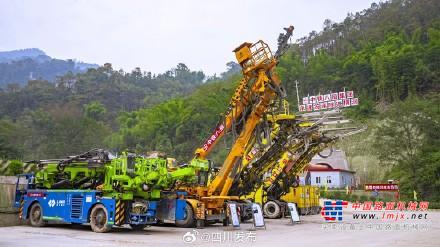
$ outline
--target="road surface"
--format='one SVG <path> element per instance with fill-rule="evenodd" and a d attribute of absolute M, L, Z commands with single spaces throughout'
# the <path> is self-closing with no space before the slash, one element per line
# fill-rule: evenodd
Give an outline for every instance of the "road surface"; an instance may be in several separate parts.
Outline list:
<path fill-rule="evenodd" d="M 252 224 L 242 224 L 240 229 L 233 230 L 219 225 L 210 226 L 200 230 L 158 226 L 146 228 L 142 231 L 132 231 L 128 229 L 115 229 L 109 233 L 100 234 L 92 232 L 89 226 L 53 225 L 40 228 L 25 226 L 0 227 L 0 246 L 10 246 L 79 247 L 94 246 L 92 247 L 111 246 L 210 246 L 216 245 L 223 246 L 262 246 L 269 247 L 292 246 L 390 246 L 434 246 L 440 242 L 440 211 L 428 211 L 427 219 L 391 221 L 375 220 L 352 220 L 353 211 L 345 211 L 343 223 L 325 223 L 320 215 L 307 216 L 301 217 L 301 223 L 292 225 L 289 218 L 266 220 L 266 230 L 250 231 Z"/>

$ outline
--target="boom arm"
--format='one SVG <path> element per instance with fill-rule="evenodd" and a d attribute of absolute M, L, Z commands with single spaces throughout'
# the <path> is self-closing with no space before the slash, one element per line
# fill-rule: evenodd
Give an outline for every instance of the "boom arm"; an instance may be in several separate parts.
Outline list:
<path fill-rule="evenodd" d="M 272 173 L 270 180 L 274 180 L 292 160 L 298 158 L 301 151 L 306 149 L 306 143 L 314 134 L 318 129 L 318 127 L 307 122 L 302 122 L 293 115 L 282 115 L 271 116 L 272 126 L 272 130 L 273 142 L 259 157 L 244 168 L 239 177 L 236 178 L 234 182 L 233 189 L 230 193 L 232 195 L 244 195 L 249 193 L 260 187 L 263 182 L 263 175 L 271 171 Z M 252 157 L 254 160 L 256 157 Z"/>
<path fill-rule="evenodd" d="M 219 192 L 221 196 L 226 196 L 231 186 L 236 173 L 241 162 L 241 159 L 244 153 L 244 149 L 252 135 L 256 126 L 262 117 L 268 107 L 271 100 L 275 95 L 275 93 L 268 86 L 265 92 L 247 120 L 240 135 L 239 136 L 232 147 L 231 151 L 225 160 L 218 174 L 209 186 L 208 195 L 212 195 Z M 269 83 L 269 78 L 265 75 L 265 71 L 260 71 L 259 79 L 264 81 L 262 85 Z M 280 83 L 279 80 L 272 80 L 277 87 Z"/>
<path fill-rule="evenodd" d="M 224 120 L 219 123 L 210 137 L 204 141 L 203 145 L 195 151 L 196 158 L 202 159 L 206 159 L 206 157 L 218 142 L 224 135 L 225 133 L 229 131 L 232 127 L 233 122 L 237 122 L 237 119 L 242 115 L 243 111 L 249 103 L 249 96 L 247 88 L 247 85 L 249 81 L 249 76 L 244 76 L 240 81 L 240 82 L 234 93 L 234 95 L 231 100 L 229 104 L 228 110 L 225 115 Z"/>
<path fill-rule="evenodd" d="M 252 107 L 251 96 L 256 92 L 253 90 L 248 90 L 251 88 L 256 89 L 252 86 L 258 83 L 254 82 L 262 83 L 262 78 L 258 79 L 259 75 L 257 72 L 258 69 L 263 67 L 267 71 L 272 70 L 274 65 L 276 65 L 280 56 L 288 49 L 288 41 L 295 27 L 292 26 L 285 28 L 286 34 L 281 33 L 278 39 L 278 48 L 273 58 L 270 53 L 270 50 L 264 42 L 260 41 L 253 45 L 249 43 L 244 43 L 234 50 L 238 61 L 242 67 L 243 77 L 240 81 L 232 97 L 227 111 L 223 120 L 218 124 L 213 132 L 204 142 L 202 146 L 195 151 L 196 158 L 205 159 L 221 138 L 234 127 L 233 125 L 238 123 L 240 119 L 244 119 L 242 114 L 246 114 L 247 107 Z M 260 93 L 264 91 L 264 87 L 261 85 L 257 85 L 258 91 Z M 268 67 L 268 65 L 274 62 L 274 64 Z"/>
<path fill-rule="evenodd" d="M 253 156 L 249 163 L 235 180 L 230 195 L 246 195 L 254 191 L 263 186 L 268 196 L 273 199 L 277 199 L 284 193 L 288 192 L 290 187 L 294 185 L 298 174 L 302 172 L 312 159 L 314 155 L 319 154 L 322 150 L 341 138 L 362 132 L 365 129 L 354 128 L 350 127 L 333 129 L 320 130 L 319 126 L 322 126 L 326 116 L 314 122 L 305 122 L 293 115 L 287 116 L 279 115 L 271 118 L 278 123 L 272 123 L 272 132 L 274 139 L 270 147 L 257 157 Z M 325 133 L 335 131 L 341 133 L 326 137 Z M 268 174 L 271 175 L 266 179 L 262 178 Z M 351 131 L 346 133 L 342 133 L 344 131 Z"/>
<path fill-rule="evenodd" d="M 249 98 L 256 98 L 255 104 L 252 104 L 252 110 L 244 123 L 239 135 L 231 149 L 218 174 L 209 186 L 207 196 L 217 195 L 222 196 L 227 196 L 237 173 L 241 171 L 241 160 L 244 154 L 245 148 L 249 142 L 256 127 L 259 122 L 263 117 L 269 107 L 270 102 L 274 99 L 276 94 L 281 91 L 280 86 L 281 82 L 274 72 L 274 68 L 278 62 L 277 58 L 272 56 L 268 47 L 264 42 L 260 41 L 252 45 L 248 43 L 243 44 L 235 50 L 237 59 L 242 67 L 245 78 L 248 77 L 253 84 L 249 88 L 251 94 Z M 279 40 L 287 42 L 292 34 L 293 26 L 291 26 L 285 30 L 287 31 L 286 35 L 281 35 Z M 282 51 L 277 51 L 276 54 L 282 54 Z M 256 74 L 255 81 L 251 78 Z"/>

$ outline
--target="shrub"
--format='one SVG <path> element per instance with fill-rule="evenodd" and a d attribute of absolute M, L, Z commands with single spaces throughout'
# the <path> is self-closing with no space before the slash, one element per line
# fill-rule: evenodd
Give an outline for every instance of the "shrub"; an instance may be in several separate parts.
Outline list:
<path fill-rule="evenodd" d="M 351 201 L 354 202 L 359 201 L 359 195 L 353 194 L 351 194 Z"/>
<path fill-rule="evenodd" d="M 18 174 L 23 173 L 23 163 L 21 161 L 15 160 L 11 160 L 9 164 L 8 165 L 6 175 L 13 176 Z"/>
<path fill-rule="evenodd" d="M 342 192 L 341 197 L 340 199 L 346 201 L 350 201 L 350 194 L 343 193 Z"/>
<path fill-rule="evenodd" d="M 440 209 L 440 202 L 429 202 L 429 209 Z"/>
<path fill-rule="evenodd" d="M 363 202 L 368 201 L 369 197 L 368 199 L 368 196 L 364 195 L 361 195 L 360 198 L 360 202 Z"/>

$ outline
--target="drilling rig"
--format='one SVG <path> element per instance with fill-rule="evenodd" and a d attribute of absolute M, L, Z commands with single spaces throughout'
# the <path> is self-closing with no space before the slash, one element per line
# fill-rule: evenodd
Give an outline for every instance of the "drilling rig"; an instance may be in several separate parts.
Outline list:
<path fill-rule="evenodd" d="M 207 222 L 222 222 L 226 225 L 228 220 L 227 203 L 238 203 L 240 197 L 229 195 L 234 180 L 243 167 L 241 163 L 245 153 L 245 149 L 252 137 L 259 134 L 257 127 L 261 119 L 266 119 L 268 110 L 273 107 L 273 102 L 285 97 L 285 93 L 281 85 L 281 81 L 275 72 L 275 68 L 280 58 L 289 47 L 288 43 L 294 28 L 291 26 L 284 29 L 285 33 L 279 34 L 277 51 L 273 54 L 267 44 L 261 40 L 253 44 L 246 42 L 233 50 L 242 70 L 242 77 L 232 97 L 224 117 L 203 145 L 195 151 L 195 158 L 190 162 L 208 162 L 207 156 L 226 133 L 232 133 L 234 137 L 233 145 L 215 177 L 208 185 L 192 187 L 188 186 L 181 186 L 177 188 L 188 193 L 186 197 L 188 202 L 186 211 L 188 216 L 184 221 L 176 222 L 179 227 L 191 227 L 195 225 L 202 227 Z M 244 205 L 241 210 L 242 215 L 247 211 Z"/>
<path fill-rule="evenodd" d="M 284 113 L 274 112 L 268 117 L 267 122 L 260 123 L 261 127 L 266 129 L 263 133 L 270 133 L 268 140 L 262 140 L 257 135 L 249 142 L 243 162 L 243 168 L 240 174 L 234 180 L 233 188 L 230 192 L 231 195 L 238 195 L 243 199 L 247 199 L 262 204 L 265 216 L 272 218 L 278 218 L 287 212 L 287 200 L 292 200 L 291 190 L 299 186 L 298 174 L 302 173 L 314 156 L 321 153 L 325 148 L 330 147 L 337 141 L 344 137 L 362 132 L 365 128 L 349 127 L 333 129 L 322 129 L 323 124 L 327 117 L 326 114 L 321 118 L 311 120 L 302 116 L 298 116 L 289 113 L 288 107 L 288 103 L 284 101 Z M 311 195 L 315 196 L 314 205 L 307 205 L 307 209 L 314 213 L 318 213 L 319 209 L 319 193 L 316 188 L 310 188 L 304 186 L 298 189 L 306 196 Z"/>
<path fill-rule="evenodd" d="M 167 159 L 163 157 L 147 157 L 125 152 L 121 156 L 116 157 L 106 150 L 96 149 L 78 155 L 70 156 L 64 159 L 39 160 L 27 162 L 35 164 L 38 168 L 37 173 L 20 175 L 18 179 L 23 178 L 27 181 L 24 188 L 20 187 L 17 180 L 15 205 L 19 210 L 19 217 L 24 220 L 28 218 L 32 226 L 42 226 L 49 221 L 54 221 L 75 224 L 83 224 L 90 223 L 92 230 L 96 232 L 109 232 L 113 226 L 129 225 L 135 229 L 143 228 L 147 225 L 155 224 L 159 221 L 184 219 L 186 201 L 176 197 L 179 195 L 169 189 L 178 181 L 188 184 L 195 184 L 202 180 L 206 179 L 208 169 L 202 164 L 195 162 L 188 166 L 168 172 Z"/>

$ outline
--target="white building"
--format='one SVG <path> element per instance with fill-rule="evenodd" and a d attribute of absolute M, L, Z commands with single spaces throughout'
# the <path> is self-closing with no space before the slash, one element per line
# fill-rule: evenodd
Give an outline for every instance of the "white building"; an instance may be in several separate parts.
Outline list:
<path fill-rule="evenodd" d="M 349 165 L 344 152 L 341 150 L 334 150 L 332 154 L 327 158 L 323 158 L 317 155 L 311 160 L 310 164 L 306 170 L 305 177 L 300 178 L 300 183 L 305 184 L 309 184 L 319 186 L 326 186 L 326 184 L 328 188 L 345 188 L 346 186 L 354 188 L 356 185 L 355 177 L 354 176 L 355 172 L 349 169 Z"/>

